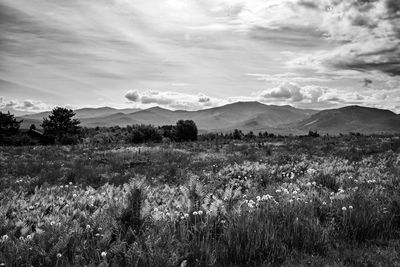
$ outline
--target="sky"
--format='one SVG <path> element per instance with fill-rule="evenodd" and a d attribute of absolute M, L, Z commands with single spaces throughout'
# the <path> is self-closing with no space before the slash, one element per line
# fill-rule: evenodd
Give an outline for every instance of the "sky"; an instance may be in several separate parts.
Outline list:
<path fill-rule="evenodd" d="M 394 0 L 66 0 L 0 0 L 0 107 L 32 112 L 47 110 L 57 106 L 66 106 L 72 108 L 108 106 L 119 108 L 145 108 L 158 105 L 166 108 L 196 110 L 218 106 L 238 101 L 258 101 L 266 104 L 289 105 L 300 108 L 325 109 L 353 105 L 360 105 L 388 109 L 400 114 L 400 0 Z"/>

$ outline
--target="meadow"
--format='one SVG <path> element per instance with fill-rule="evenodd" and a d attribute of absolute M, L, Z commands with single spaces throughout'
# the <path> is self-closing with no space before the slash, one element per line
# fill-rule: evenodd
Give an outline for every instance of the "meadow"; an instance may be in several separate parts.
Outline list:
<path fill-rule="evenodd" d="M 96 145 L 0 147 L 0 266 L 322 266 L 400 266 L 400 136 L 353 136 L 292 137 L 264 138 L 251 141 L 225 140 L 140 145 Z"/>

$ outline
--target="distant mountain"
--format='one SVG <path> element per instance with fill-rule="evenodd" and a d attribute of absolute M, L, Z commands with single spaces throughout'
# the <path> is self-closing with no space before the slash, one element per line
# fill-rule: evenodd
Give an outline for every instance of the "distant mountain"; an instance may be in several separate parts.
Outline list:
<path fill-rule="evenodd" d="M 118 120 L 113 123 L 113 118 L 108 116 L 119 114 L 119 116 L 126 114 L 130 114 L 138 111 L 142 109 L 117 109 L 109 107 L 101 107 L 97 108 L 83 108 L 74 110 L 75 114 L 75 118 L 81 120 L 82 125 L 90 127 L 96 127 L 97 123 L 101 126 L 114 126 L 119 124 L 116 122 L 121 122 L 121 120 Z M 41 113 L 29 114 L 24 116 L 18 115 L 23 121 L 21 127 L 26 128 L 33 124 L 39 126 L 42 122 L 44 117 L 48 117 L 51 113 L 51 111 L 39 112 Z M 88 121 L 87 124 L 83 121 Z"/>
<path fill-rule="evenodd" d="M 388 110 L 358 106 L 349 106 L 337 109 L 324 110 L 317 113 L 304 120 L 293 125 L 293 128 L 304 131 L 313 130 L 322 133 L 329 133 L 336 134 L 340 133 L 357 132 L 370 134 L 373 133 L 400 133 L 400 116 Z"/>
<path fill-rule="evenodd" d="M 75 118 L 81 119 L 85 118 L 100 117 L 110 115 L 117 113 L 122 113 L 126 114 L 135 112 L 141 110 L 139 109 L 117 109 L 109 107 L 101 107 L 99 108 L 83 108 L 74 110 L 75 114 Z M 46 112 L 42 112 L 24 116 L 25 118 L 36 119 L 42 120 L 44 117 L 48 117 L 50 115 L 51 111 L 44 111 Z"/>
<path fill-rule="evenodd" d="M 17 110 L 10 108 L 0 108 L 0 112 L 4 113 L 8 113 L 9 112 L 15 116 L 23 116 L 31 114 L 35 114 L 34 113 L 27 111 L 23 111 Z"/>
<path fill-rule="evenodd" d="M 275 127 L 283 124 L 290 123 L 304 119 L 317 111 L 310 110 L 303 110 L 294 108 L 290 106 L 281 106 L 267 105 L 256 102 L 237 102 L 230 104 L 213 108 L 196 111 L 187 111 L 181 110 L 173 111 L 158 107 L 148 109 L 129 114 L 133 120 L 146 124 L 151 124 L 159 126 L 169 124 L 174 124 L 180 119 L 189 119 L 195 122 L 199 129 L 210 131 L 229 131 L 236 128 L 251 129 L 255 128 L 251 126 L 246 127 L 246 123 L 256 120 L 258 126 L 262 128 L 269 127 Z"/>
<path fill-rule="evenodd" d="M 336 134 L 352 132 L 371 133 L 379 133 L 383 132 L 390 133 L 400 132 L 400 116 L 388 110 L 355 106 L 320 111 L 308 109 L 299 109 L 289 106 L 266 105 L 258 102 L 238 102 L 218 107 L 195 111 L 176 110 L 174 111 L 159 107 L 154 107 L 142 110 L 134 109 L 116 109 L 107 107 L 97 108 L 86 108 L 75 110 L 76 116 L 81 122 L 81 126 L 92 127 L 102 127 L 119 126 L 123 127 L 135 124 L 151 124 L 156 126 L 167 125 L 173 125 L 180 119 L 195 121 L 199 130 L 211 132 L 229 132 L 235 129 L 240 129 L 245 132 L 252 131 L 256 133 L 260 131 L 266 131 L 279 134 L 306 134 L 310 130 L 326 133 Z M 23 122 L 23 128 L 29 127 L 32 123 L 38 126 L 42 123 L 43 117 L 47 117 L 51 112 L 43 112 L 36 114 L 22 116 Z"/>

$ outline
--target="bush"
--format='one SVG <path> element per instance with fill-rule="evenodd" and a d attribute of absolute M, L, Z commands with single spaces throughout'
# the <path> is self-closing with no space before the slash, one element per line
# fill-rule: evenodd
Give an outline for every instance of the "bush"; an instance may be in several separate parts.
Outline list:
<path fill-rule="evenodd" d="M 158 128 L 157 130 L 154 126 L 148 125 L 136 125 L 129 128 L 128 129 L 128 133 L 127 140 L 128 142 L 137 144 L 140 143 L 153 142 L 158 143 L 162 141 L 162 135 Z"/>

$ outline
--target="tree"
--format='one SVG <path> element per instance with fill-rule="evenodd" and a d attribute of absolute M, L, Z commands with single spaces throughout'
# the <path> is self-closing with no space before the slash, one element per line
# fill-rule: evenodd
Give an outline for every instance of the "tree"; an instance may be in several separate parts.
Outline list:
<path fill-rule="evenodd" d="M 255 137 L 255 136 L 253 132 L 254 131 L 251 131 L 244 136 L 248 139 L 254 139 Z"/>
<path fill-rule="evenodd" d="M 243 135 L 243 134 L 241 130 L 235 129 L 233 133 L 233 139 L 237 140 L 241 140 Z"/>
<path fill-rule="evenodd" d="M 14 116 L 14 115 L 9 112 L 8 113 L 4 113 L 0 112 L 0 145 L 12 143 L 13 136 L 17 136 L 19 132 L 19 128 L 22 121 L 23 120 L 17 121 L 17 120 Z"/>
<path fill-rule="evenodd" d="M 159 129 L 151 125 L 135 125 L 133 126 L 129 126 L 128 129 L 127 141 L 133 143 L 154 142 L 161 142 L 162 140 L 162 135 Z"/>
<path fill-rule="evenodd" d="M 313 137 L 319 137 L 320 136 L 318 132 L 317 131 L 313 131 L 309 130 L 308 136 Z"/>
<path fill-rule="evenodd" d="M 179 120 L 176 124 L 176 137 L 177 141 L 195 141 L 197 140 L 198 130 L 196 125 L 193 120 Z"/>
<path fill-rule="evenodd" d="M 52 111 L 48 118 L 44 118 L 41 126 L 43 127 L 44 131 L 44 135 L 49 138 L 53 138 L 59 143 L 63 144 L 67 144 L 76 143 L 77 139 L 73 137 L 79 134 L 81 128 L 79 125 L 80 121 L 76 119 L 72 119 L 76 114 L 70 109 L 59 107 L 55 107 Z"/>

